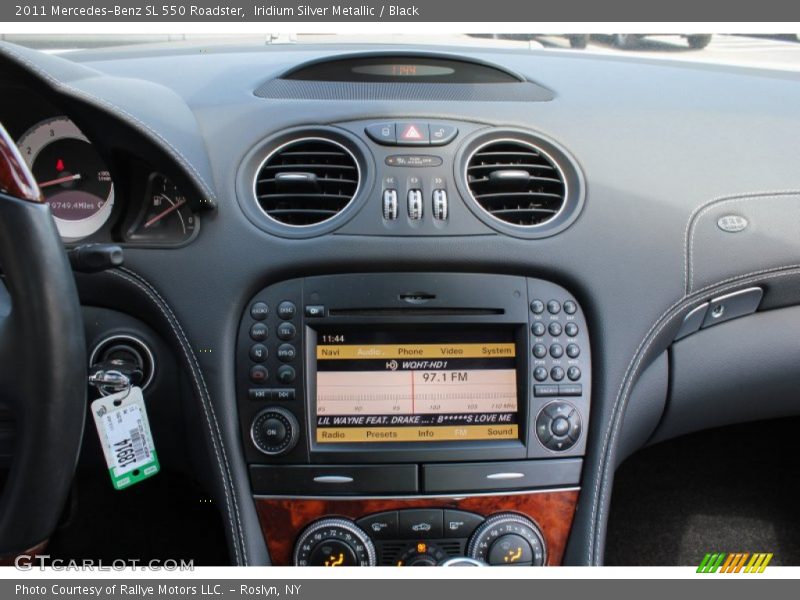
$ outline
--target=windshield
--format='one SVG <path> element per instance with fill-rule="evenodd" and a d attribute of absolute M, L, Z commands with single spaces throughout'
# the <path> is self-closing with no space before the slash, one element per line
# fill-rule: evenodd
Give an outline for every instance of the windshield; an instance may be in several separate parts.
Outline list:
<path fill-rule="evenodd" d="M 569 51 L 586 53 L 628 55 L 787 70 L 800 70 L 800 34 L 717 34 L 695 33 L 653 34 L 586 34 L 454 33 L 413 35 L 405 34 L 382 34 L 369 35 L 318 33 L 278 33 L 266 34 L 209 35 L 205 34 L 148 34 L 28 35 L 16 34 L 0 35 L 0 39 L 52 53 L 67 54 L 81 50 L 129 48 L 145 45 L 151 48 L 178 49 L 202 48 L 210 52 L 234 46 L 253 47 L 280 44 L 367 44 L 464 46 L 514 49 L 520 51 Z"/>

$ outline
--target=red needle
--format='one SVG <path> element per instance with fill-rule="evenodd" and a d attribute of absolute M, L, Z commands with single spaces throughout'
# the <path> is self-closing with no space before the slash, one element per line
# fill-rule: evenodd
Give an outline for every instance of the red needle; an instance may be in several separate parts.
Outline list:
<path fill-rule="evenodd" d="M 162 212 L 148 220 L 144 225 L 144 228 L 148 228 L 159 221 L 163 218 L 179 208 L 186 203 L 186 199 L 182 199 Z"/>
<path fill-rule="evenodd" d="M 82 175 L 78 174 L 73 174 L 75 175 L 71 175 L 43 182 L 38 183 L 39 187 L 42 188 L 60 184 L 80 179 Z"/>

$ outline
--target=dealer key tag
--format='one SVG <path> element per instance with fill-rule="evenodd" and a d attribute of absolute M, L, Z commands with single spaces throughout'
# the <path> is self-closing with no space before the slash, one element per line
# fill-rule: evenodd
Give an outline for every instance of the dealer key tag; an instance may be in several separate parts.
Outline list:
<path fill-rule="evenodd" d="M 114 489 L 120 490 L 131 486 L 158 473 L 160 468 L 151 433 L 142 392 L 139 387 L 134 387 L 100 398 L 92 402 L 91 409 Z"/>

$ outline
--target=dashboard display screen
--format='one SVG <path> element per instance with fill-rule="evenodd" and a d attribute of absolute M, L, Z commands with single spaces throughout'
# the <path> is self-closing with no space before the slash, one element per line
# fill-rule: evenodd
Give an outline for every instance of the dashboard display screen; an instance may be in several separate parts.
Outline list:
<path fill-rule="evenodd" d="M 395 331 L 331 329 L 317 332 L 316 361 L 316 442 L 320 444 L 347 443 L 429 442 L 519 439 L 518 410 L 517 351 L 513 330 Z"/>
<path fill-rule="evenodd" d="M 352 73 L 374 76 L 397 77 L 434 77 L 451 75 L 456 71 L 452 68 L 443 66 L 424 64 L 417 64 L 388 63 L 384 64 L 373 64 L 356 66 L 352 68 Z"/>

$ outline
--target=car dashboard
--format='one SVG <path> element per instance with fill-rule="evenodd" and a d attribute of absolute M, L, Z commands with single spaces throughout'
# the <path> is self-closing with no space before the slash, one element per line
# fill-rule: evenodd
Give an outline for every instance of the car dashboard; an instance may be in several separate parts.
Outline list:
<path fill-rule="evenodd" d="M 208 50 L 141 49 L 81 51 L 58 58 L 4 43 L 0 45 L 0 116 L 45 194 L 66 248 L 111 243 L 124 248 L 125 267 L 75 276 L 84 309 L 90 363 L 112 356 L 130 357 L 149 374 L 144 388 L 164 464 L 197 470 L 223 514 L 232 563 L 315 565 L 434 565 L 469 560 L 496 565 L 602 564 L 614 469 L 624 458 L 648 443 L 728 423 L 797 414 L 787 399 L 800 295 L 796 213 L 800 209 L 798 75 L 661 60 L 507 50 L 343 46 Z M 101 460 L 86 442 L 82 464 Z M 751 393 L 770 396 L 754 407 Z"/>

